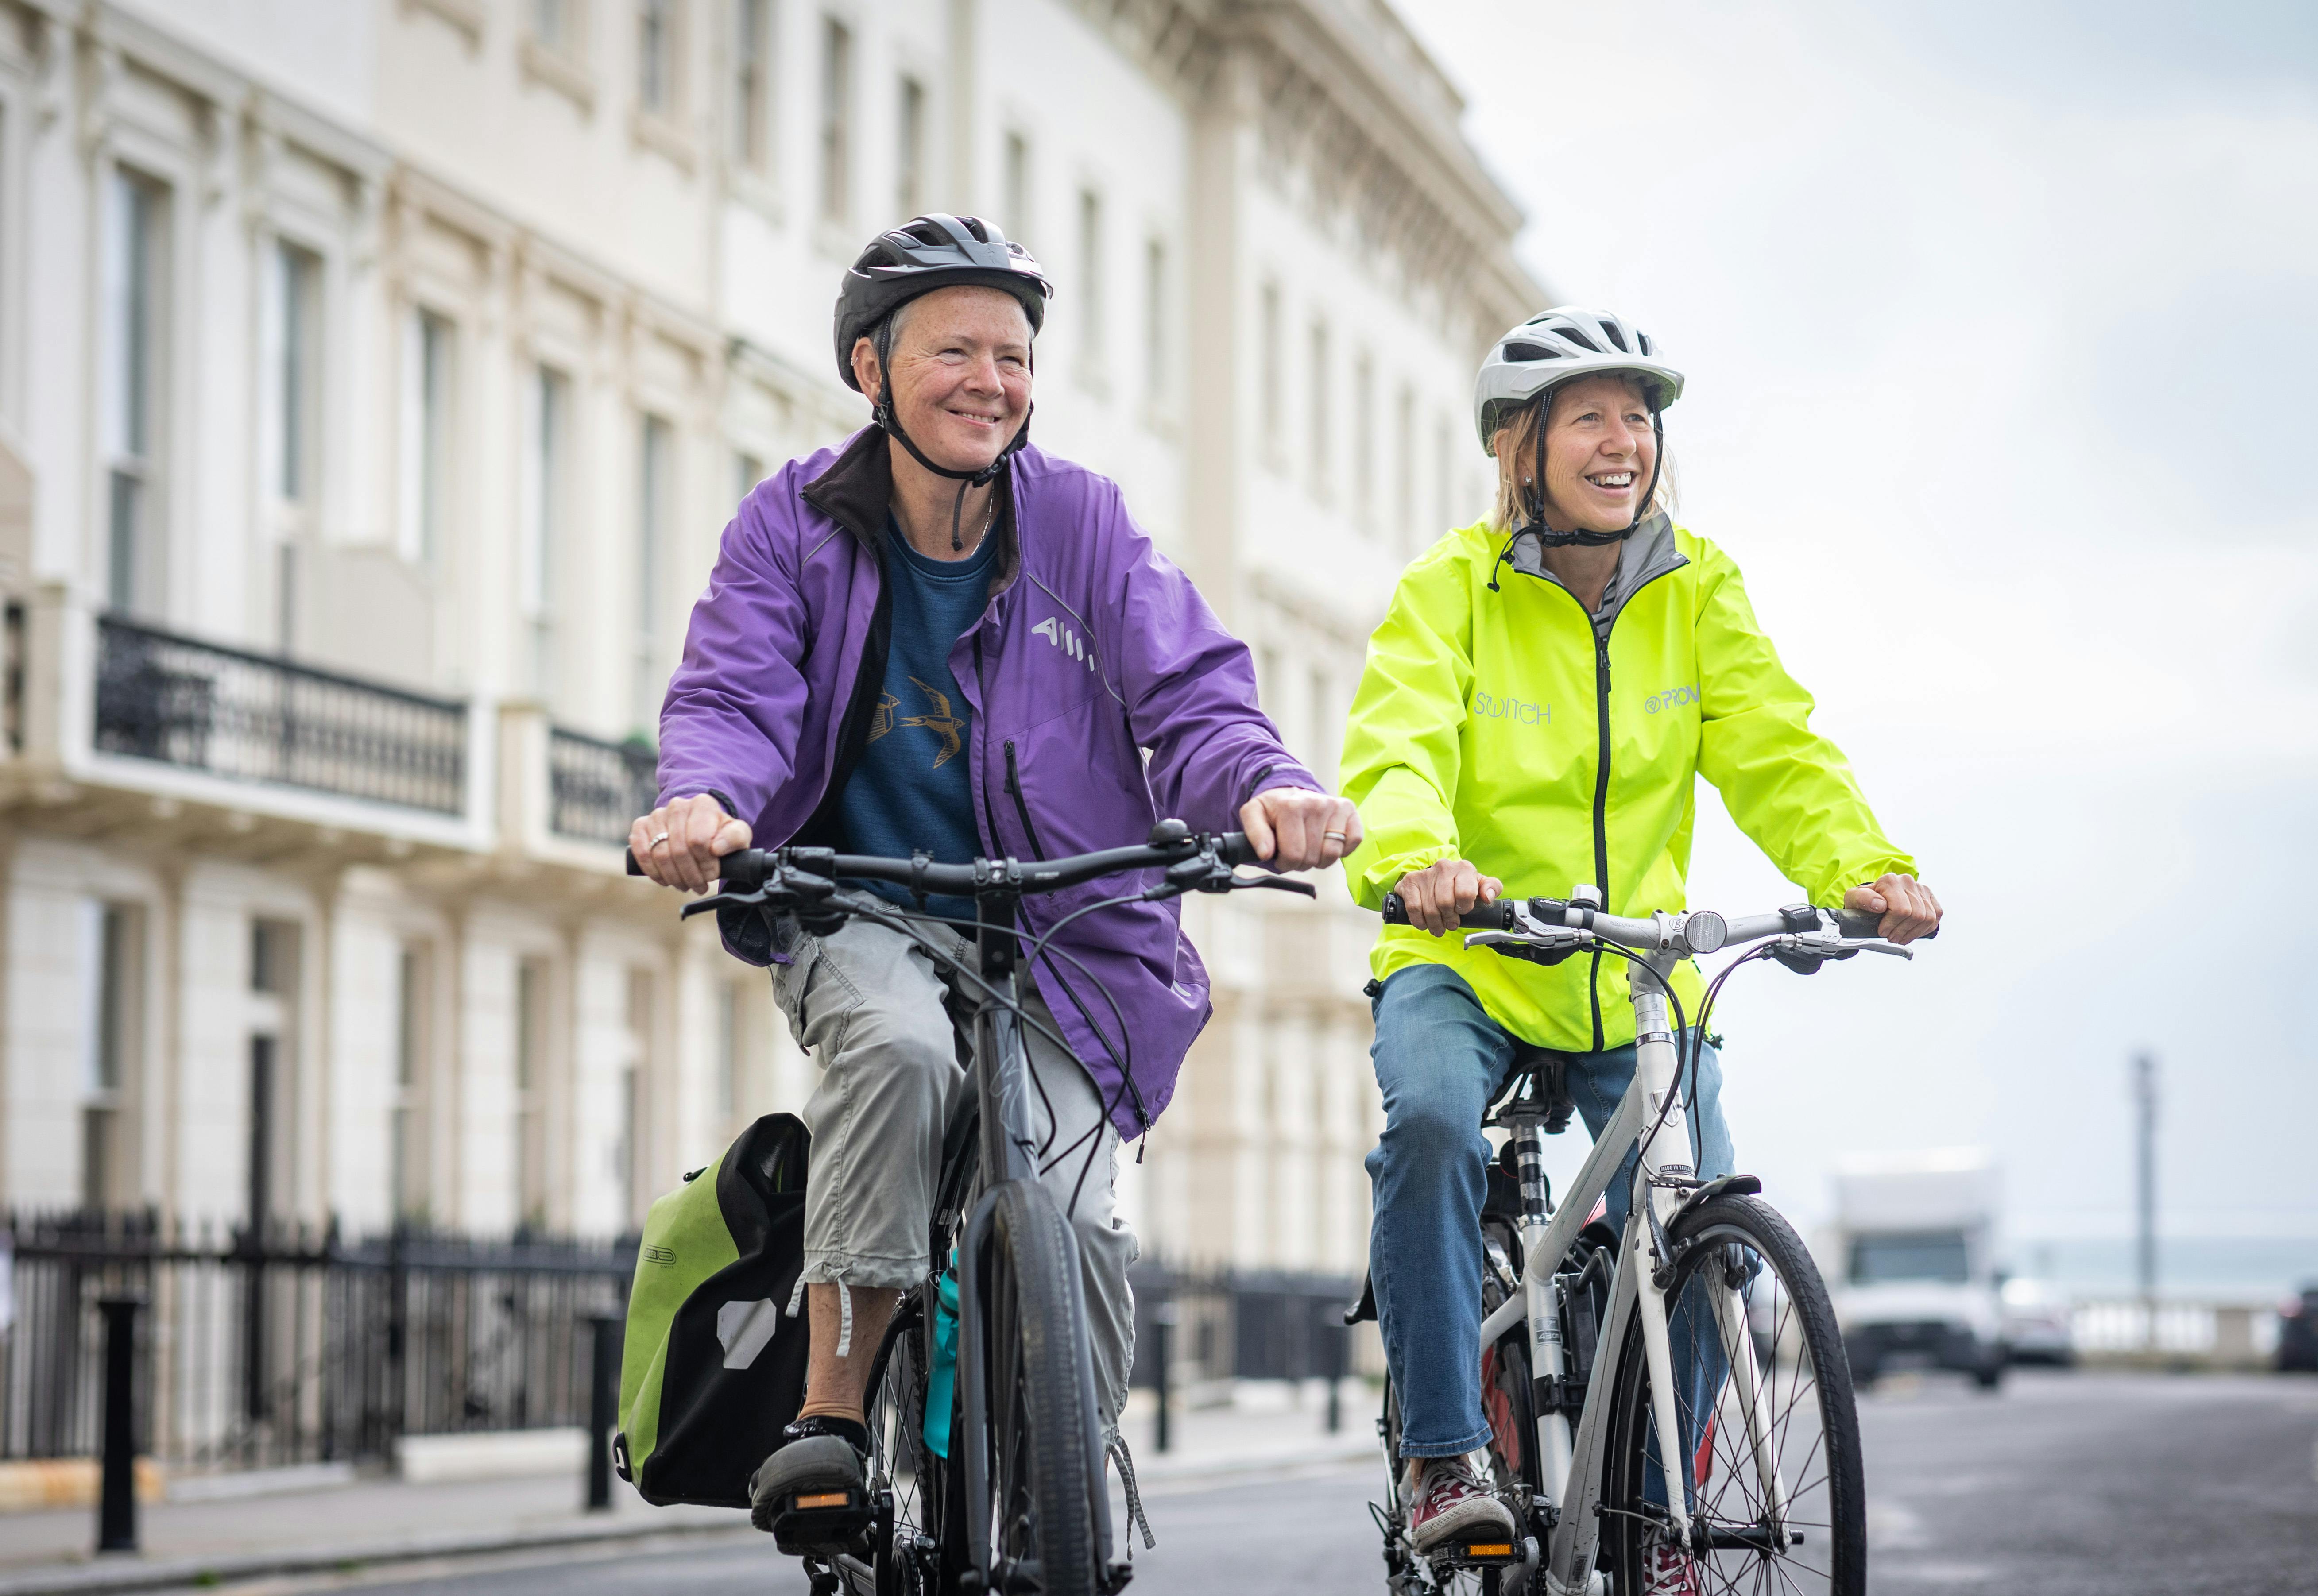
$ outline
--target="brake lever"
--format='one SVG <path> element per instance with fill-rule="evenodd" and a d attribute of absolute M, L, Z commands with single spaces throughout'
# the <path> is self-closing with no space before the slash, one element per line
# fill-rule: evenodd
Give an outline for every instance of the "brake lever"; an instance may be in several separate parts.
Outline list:
<path fill-rule="evenodd" d="M 1252 877 L 1242 877 L 1234 871 L 1226 873 L 1219 884 L 1204 886 L 1199 890 L 1210 892 L 1226 892 L 1249 889 L 1269 889 L 1285 891 L 1316 899 L 1316 889 L 1312 883 L 1289 878 L 1278 873 L 1266 873 Z"/>

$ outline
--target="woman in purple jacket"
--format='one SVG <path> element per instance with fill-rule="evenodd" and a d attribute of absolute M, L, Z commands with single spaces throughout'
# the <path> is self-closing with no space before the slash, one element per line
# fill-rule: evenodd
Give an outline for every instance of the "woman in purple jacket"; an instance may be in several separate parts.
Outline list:
<path fill-rule="evenodd" d="M 1245 831 L 1277 868 L 1325 868 L 1360 842 L 1357 816 L 1289 756 L 1258 706 L 1249 655 L 1128 516 L 1114 483 L 1028 445 L 1032 343 L 1052 289 L 1027 252 L 977 219 L 927 215 L 874 240 L 849 273 L 836 305 L 835 353 L 843 379 L 871 399 L 874 421 L 841 449 L 791 462 L 752 492 L 728 529 L 662 709 L 659 806 L 632 827 L 632 851 L 656 882 L 698 892 L 716 880 L 718 856 L 753 843 L 829 845 L 861 854 L 1038 858 L 1141 841 L 1159 818 Z M 735 916 L 723 928 L 732 952 L 772 969 L 777 1002 L 822 1072 L 804 1116 L 814 1140 L 804 1238 L 811 1350 L 804 1408 L 752 1483 L 755 1500 L 862 1483 L 864 1381 L 898 1293 L 924 1278 L 930 1205 L 948 1104 L 962 1087 L 940 968 L 902 933 L 856 920 L 826 938 Z M 1024 982 L 1027 1002 L 1071 1045 L 1066 1055 L 1028 1028 L 1040 1131 L 1070 1152 L 1046 1173 L 1078 1232 L 1100 1395 L 1111 1425 L 1126 1395 L 1134 1323 L 1126 1273 L 1137 1243 L 1113 1210 L 1111 1179 L 1119 1137 L 1139 1135 L 1167 1104 L 1183 1056 L 1210 1012 L 1208 979 L 1169 902 L 1104 909 L 1065 926 Z M 1123 883 L 1115 880 L 1023 901 L 1020 919 L 1032 937 Z M 971 905 L 932 901 L 930 910 L 971 917 Z"/>

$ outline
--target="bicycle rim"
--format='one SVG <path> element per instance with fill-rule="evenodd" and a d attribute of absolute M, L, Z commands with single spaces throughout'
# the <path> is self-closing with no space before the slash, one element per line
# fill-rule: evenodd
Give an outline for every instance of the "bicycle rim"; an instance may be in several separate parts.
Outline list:
<path fill-rule="evenodd" d="M 1756 1198 L 1726 1196 L 1685 1216 L 1672 1236 L 1681 1258 L 1667 1292 L 1669 1338 L 1675 1353 L 1678 1440 L 1675 1453 L 1690 1512 L 1708 1544 L 1694 1561 L 1700 1590 L 1709 1592 L 1778 1592 L 1782 1596 L 1863 1596 L 1866 1588 L 1864 1484 L 1853 1388 L 1834 1314 L 1816 1267 L 1785 1220 Z M 1668 1541 L 1650 1385 L 1638 1314 L 1628 1325 L 1613 1393 L 1603 1496 L 1604 1550 L 1621 1592 L 1643 1589 L 1645 1568 Z M 1753 1426 L 1743 1388 L 1742 1357 L 1757 1370 Z"/>
<path fill-rule="evenodd" d="M 1064 1219 L 1045 1189 L 1025 1181 L 1000 1186 L 978 1289 L 987 1332 L 984 1342 L 989 1421 L 991 1544 L 999 1565 L 997 1589 L 1033 1588 L 1046 1596 L 1092 1596 L 1099 1587 L 1092 1494 L 1101 1480 L 1099 1458 L 1090 1456 L 1092 1427 L 1081 1407 L 1077 1357 L 1084 1321 L 1076 1309 L 1075 1252 Z"/>
<path fill-rule="evenodd" d="M 893 1517 L 876 1553 L 871 1592 L 862 1593 L 855 1581 L 856 1596 L 916 1596 L 932 1587 L 927 1554 L 937 1533 L 936 1504 L 942 1501 L 941 1462 L 923 1443 L 923 1425 L 927 1382 L 922 1356 L 924 1328 L 919 1296 L 912 1294 L 894 1318 L 872 1375 L 866 1414 L 872 1444 L 873 1488 L 891 1493 Z"/>

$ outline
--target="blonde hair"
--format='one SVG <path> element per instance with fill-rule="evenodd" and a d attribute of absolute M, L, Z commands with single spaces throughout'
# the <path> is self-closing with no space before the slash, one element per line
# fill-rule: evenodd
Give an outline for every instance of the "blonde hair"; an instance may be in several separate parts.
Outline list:
<path fill-rule="evenodd" d="M 1507 414 L 1493 439 L 1498 477 L 1489 522 L 1492 532 L 1501 535 L 1510 533 L 1524 520 L 1520 472 L 1535 462 L 1536 429 L 1546 406 L 1533 400 Z M 1678 495 L 1675 462 L 1671 452 L 1661 444 L 1658 454 L 1658 477 L 1649 509 L 1674 517 L 1677 511 Z M 1646 391 L 1640 379 L 1621 374 L 1637 395 Z M 1549 405 L 1556 389 L 1543 396 Z"/>

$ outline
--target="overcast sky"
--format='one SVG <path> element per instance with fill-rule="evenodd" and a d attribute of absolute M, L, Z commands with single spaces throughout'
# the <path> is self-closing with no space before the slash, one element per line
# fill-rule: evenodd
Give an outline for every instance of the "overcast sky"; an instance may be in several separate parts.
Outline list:
<path fill-rule="evenodd" d="M 2004 1161 L 2016 1237 L 2122 1235 L 2131 1228 L 2127 1054 L 2148 1045 L 2162 1060 L 2162 1226 L 2171 1233 L 2309 1236 L 2318 1263 L 2318 1050 L 2306 1013 L 2318 854 L 2318 6 L 2125 4 L 1838 5 L 1817 0 L 1503 4 L 1429 0 L 1401 8 L 1469 98 L 1469 133 L 1531 218 L 1520 253 L 1559 300 L 1614 308 L 1649 329 L 1690 381 L 1667 421 L 1687 524 L 1733 553 L 1761 615 L 1895 836 L 1943 895 L 1950 928 L 1913 965 L 1861 959 L 1804 981 L 1773 968 L 1735 977 L 1718 1017 L 1738 1158 L 1799 1217 L 1825 1210 L 1827 1168 L 1840 1151 L 1986 1143 Z M 1793 898 L 1704 792 L 1692 902 L 1750 911 Z"/>

